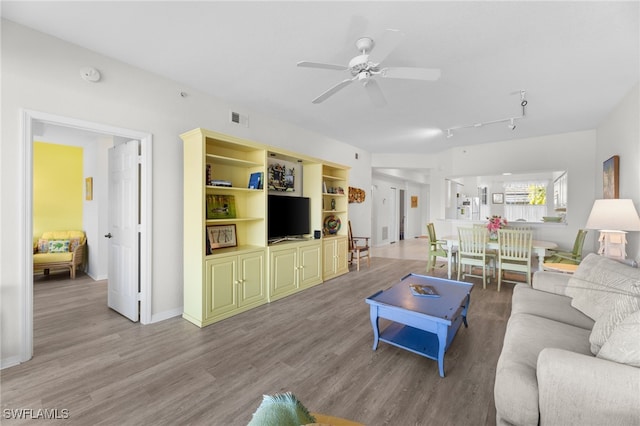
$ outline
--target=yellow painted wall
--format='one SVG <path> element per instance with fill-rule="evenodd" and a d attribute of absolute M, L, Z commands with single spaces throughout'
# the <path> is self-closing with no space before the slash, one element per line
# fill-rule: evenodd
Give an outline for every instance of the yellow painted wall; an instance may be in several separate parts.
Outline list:
<path fill-rule="evenodd" d="M 34 238 L 38 237 L 45 231 L 68 230 L 83 230 L 83 200 L 84 190 L 83 167 L 83 149 L 78 147 L 38 142 L 34 142 L 33 159 L 34 163 L 33 190 L 33 226 Z"/>

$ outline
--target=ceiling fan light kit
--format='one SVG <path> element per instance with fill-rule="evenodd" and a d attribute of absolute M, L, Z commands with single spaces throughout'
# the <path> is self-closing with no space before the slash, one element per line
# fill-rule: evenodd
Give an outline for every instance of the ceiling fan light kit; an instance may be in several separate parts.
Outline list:
<path fill-rule="evenodd" d="M 348 66 L 316 62 L 302 61 L 297 63 L 297 67 L 304 67 L 335 70 L 343 71 L 348 70 L 352 77 L 339 82 L 312 100 L 312 103 L 317 104 L 322 102 L 356 80 L 361 81 L 373 104 L 380 107 L 387 103 L 375 77 L 432 81 L 440 79 L 440 69 L 433 69 L 402 67 L 381 67 L 382 62 L 395 48 L 404 36 L 402 32 L 395 30 L 386 30 L 379 44 L 371 38 L 367 37 L 359 38 L 355 43 L 357 50 L 361 53 L 349 61 Z M 378 46 L 372 58 L 371 52 L 375 46 Z"/>
<path fill-rule="evenodd" d="M 522 112 L 521 116 L 514 117 L 510 117 L 484 122 L 480 122 L 472 124 L 466 125 L 457 126 L 446 129 L 446 138 L 451 138 L 454 134 L 454 130 L 458 130 L 468 128 L 479 128 L 490 124 L 503 123 L 508 122 L 507 128 L 511 130 L 515 130 L 516 126 L 515 121 L 526 117 L 526 107 L 528 103 L 526 99 L 526 90 L 520 90 L 521 103 L 520 104 L 522 108 Z"/>

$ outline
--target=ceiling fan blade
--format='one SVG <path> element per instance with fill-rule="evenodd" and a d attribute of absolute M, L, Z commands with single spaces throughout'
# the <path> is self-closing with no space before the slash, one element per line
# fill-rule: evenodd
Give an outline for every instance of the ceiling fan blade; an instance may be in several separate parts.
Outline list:
<path fill-rule="evenodd" d="M 386 100 L 379 86 L 376 81 L 372 79 L 368 79 L 364 84 L 365 89 L 372 102 L 375 106 L 380 107 L 386 105 Z"/>
<path fill-rule="evenodd" d="M 439 79 L 441 75 L 440 69 L 413 68 L 409 67 L 392 67 L 390 68 L 385 68 L 380 71 L 380 76 L 387 78 L 406 79 L 423 80 L 434 81 Z"/>
<path fill-rule="evenodd" d="M 370 54 L 370 60 L 375 63 L 379 64 L 383 62 L 386 57 L 396 48 L 404 37 L 404 33 L 398 30 L 392 29 L 387 29 L 378 39 L 374 40 L 375 44 Z"/>
<path fill-rule="evenodd" d="M 305 67 L 325 69 L 338 70 L 347 70 L 348 68 L 347 66 L 334 64 L 322 63 L 305 61 L 301 61 L 297 63 L 298 68 L 299 67 Z"/>
<path fill-rule="evenodd" d="M 322 102 L 337 92 L 353 82 L 355 78 L 351 79 L 346 79 L 330 88 L 320 95 L 313 100 L 312 103 L 317 104 Z"/>

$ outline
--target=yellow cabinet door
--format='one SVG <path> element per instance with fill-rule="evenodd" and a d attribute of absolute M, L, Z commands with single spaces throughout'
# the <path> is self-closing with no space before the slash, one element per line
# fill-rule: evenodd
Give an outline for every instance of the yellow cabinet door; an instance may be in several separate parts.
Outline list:
<path fill-rule="evenodd" d="M 264 267 L 264 252 L 244 254 L 238 257 L 239 274 L 239 295 L 238 306 L 241 307 L 266 300 L 266 295 Z"/>
<path fill-rule="evenodd" d="M 305 287 L 314 285 L 322 282 L 322 272 L 320 244 L 314 244 L 310 246 L 301 246 L 299 249 L 299 259 L 300 265 L 298 270 L 299 272 L 298 278 L 300 287 Z"/>
<path fill-rule="evenodd" d="M 339 237 L 336 241 L 336 274 L 341 275 L 348 272 L 348 241 L 346 237 Z"/>
<path fill-rule="evenodd" d="M 298 289 L 297 270 L 298 261 L 297 258 L 297 248 L 293 248 L 275 251 L 270 252 L 270 297 L 278 296 L 296 291 Z"/>
<path fill-rule="evenodd" d="M 206 267 L 205 304 L 205 318 L 207 319 L 227 313 L 236 309 L 238 304 L 236 287 L 237 283 L 237 256 L 230 256 L 206 260 Z"/>
<path fill-rule="evenodd" d="M 336 245 L 334 239 L 323 241 L 323 279 L 326 280 L 335 276 L 336 272 Z"/>

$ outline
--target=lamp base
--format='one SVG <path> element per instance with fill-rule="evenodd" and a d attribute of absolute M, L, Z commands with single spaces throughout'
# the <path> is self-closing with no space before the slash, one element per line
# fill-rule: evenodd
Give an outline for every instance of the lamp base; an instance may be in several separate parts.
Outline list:
<path fill-rule="evenodd" d="M 600 243 L 600 247 L 598 251 L 598 254 L 617 260 L 625 260 L 626 256 L 626 232 L 624 231 L 601 230 L 599 239 Z"/>

